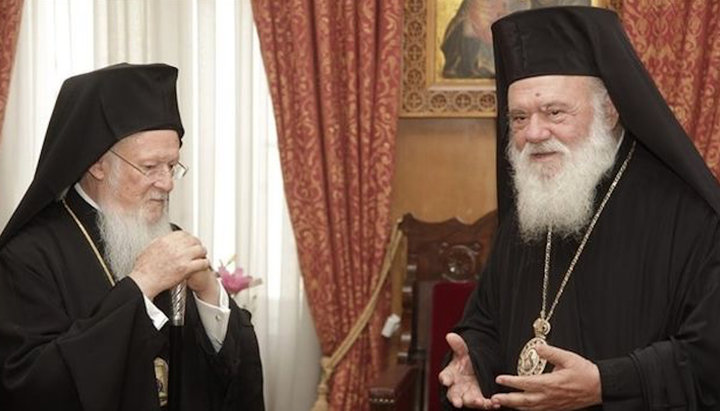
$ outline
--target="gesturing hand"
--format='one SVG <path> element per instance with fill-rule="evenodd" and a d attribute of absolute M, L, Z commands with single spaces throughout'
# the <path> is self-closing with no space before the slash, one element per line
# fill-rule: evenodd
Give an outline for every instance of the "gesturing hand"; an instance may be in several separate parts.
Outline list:
<path fill-rule="evenodd" d="M 137 258 L 132 271 L 129 276 L 133 279 L 144 294 L 151 299 L 161 292 L 179 283 L 191 274 L 209 268 L 209 262 L 206 257 L 207 251 L 196 237 L 182 231 L 175 231 L 171 233 L 153 240 Z"/>
<path fill-rule="evenodd" d="M 554 370 L 550 373 L 533 376 L 522 376 L 501 375 L 496 378 L 496 383 L 523 391 L 521 392 L 494 394 L 491 399 L 494 404 L 521 410 L 571 410 L 585 407 L 601 403 L 601 387 L 599 371 L 595 364 L 572 352 L 548 345 L 538 345 L 536 349 L 539 355 L 555 366 Z"/>
<path fill-rule="evenodd" d="M 458 334 L 452 333 L 446 334 L 446 339 L 453 353 L 451 361 L 439 374 L 439 379 L 440 383 L 447 387 L 447 399 L 457 408 L 466 407 L 488 409 L 493 407 L 492 402 L 483 396 L 473 369 L 468 352 L 468 347 L 464 340 Z"/>

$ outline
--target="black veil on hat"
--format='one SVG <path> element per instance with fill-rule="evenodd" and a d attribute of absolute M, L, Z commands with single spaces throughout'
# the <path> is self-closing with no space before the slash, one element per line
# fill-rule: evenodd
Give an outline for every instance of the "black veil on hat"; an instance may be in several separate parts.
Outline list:
<path fill-rule="evenodd" d="M 138 65 L 122 63 L 69 78 L 62 85 L 50 120 L 34 177 L 26 193 L 0 236 L 0 248 L 5 243 L 46 206 L 60 197 L 66 189 L 79 180 L 87 169 L 116 143 L 123 138 L 140 131 L 162 129 L 176 130 L 180 138 L 184 133 L 177 104 L 176 85 L 178 70 L 174 67 L 163 64 Z"/>
<path fill-rule="evenodd" d="M 509 125 L 507 119 L 507 93 L 510 83 L 525 78 L 546 75 L 585 75 L 601 77 L 620 116 L 620 121 L 626 130 L 704 198 L 716 213 L 720 214 L 720 191 L 716 180 L 668 106 L 634 50 L 616 13 L 605 8 L 580 7 L 550 7 L 513 13 L 495 22 L 492 26 L 496 72 L 497 96 L 497 182 L 499 215 L 501 219 L 512 209 L 514 203 L 510 165 L 505 153 L 509 137 Z"/>

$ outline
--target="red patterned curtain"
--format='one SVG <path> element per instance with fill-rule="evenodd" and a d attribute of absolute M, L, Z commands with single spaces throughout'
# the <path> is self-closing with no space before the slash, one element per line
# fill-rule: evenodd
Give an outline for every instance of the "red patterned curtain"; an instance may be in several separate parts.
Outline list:
<path fill-rule="evenodd" d="M 11 74 L 19 31 L 23 0 L 2 0 L 0 3 L 0 130 L 2 127 L 7 101 Z"/>
<path fill-rule="evenodd" d="M 330 355 L 343 340 L 365 306 L 377 281 L 390 231 L 390 202 L 401 73 L 402 0 L 253 0 L 252 4 L 274 107 L 285 190 L 296 239 L 306 291 L 324 356 Z M 387 287 L 374 316 L 353 347 L 335 369 L 330 385 L 329 407 L 333 410 L 367 410 L 367 383 L 381 370 L 385 355 L 380 335 L 383 321 L 389 310 L 389 292 Z"/>
<path fill-rule="evenodd" d="M 716 177 L 720 177 L 720 2 L 703 0 L 678 1 L 674 0 L 622 0 L 622 19 L 635 48 L 671 107 Z"/>

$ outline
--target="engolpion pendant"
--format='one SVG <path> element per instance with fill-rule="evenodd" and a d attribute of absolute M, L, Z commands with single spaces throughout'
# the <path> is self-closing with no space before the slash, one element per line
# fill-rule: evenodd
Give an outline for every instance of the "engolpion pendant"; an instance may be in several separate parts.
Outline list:
<path fill-rule="evenodd" d="M 534 337 L 525 344 L 521 352 L 518 360 L 517 371 L 519 376 L 539 375 L 543 373 L 547 363 L 546 359 L 540 357 L 535 348 L 539 345 L 545 345 L 547 344 L 545 339 L 541 337 Z"/>

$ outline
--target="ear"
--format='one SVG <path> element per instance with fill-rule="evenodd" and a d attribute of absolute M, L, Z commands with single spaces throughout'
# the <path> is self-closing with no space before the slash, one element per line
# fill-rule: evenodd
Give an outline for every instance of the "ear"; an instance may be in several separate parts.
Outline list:
<path fill-rule="evenodd" d="M 603 104 L 605 109 L 605 120 L 609 127 L 609 129 L 614 130 L 617 126 L 619 122 L 619 114 L 615 106 L 609 96 L 610 95 L 606 95 L 605 100 Z"/>
<path fill-rule="evenodd" d="M 106 178 L 109 171 L 109 167 L 110 165 L 106 155 L 102 155 L 96 162 L 92 164 L 88 170 L 88 174 L 97 180 L 101 181 Z"/>

